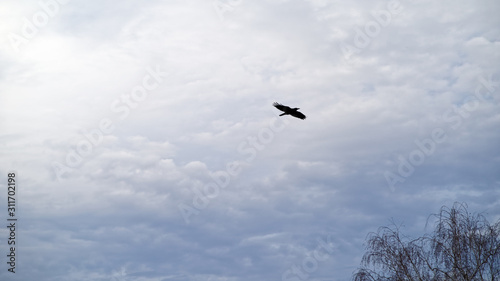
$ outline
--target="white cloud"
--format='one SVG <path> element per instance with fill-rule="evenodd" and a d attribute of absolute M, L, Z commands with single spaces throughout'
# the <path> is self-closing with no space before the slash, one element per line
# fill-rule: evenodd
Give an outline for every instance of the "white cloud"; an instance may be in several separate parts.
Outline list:
<path fill-rule="evenodd" d="M 279 279 L 288 268 L 303 261 L 317 246 L 317 238 L 331 236 L 336 249 L 309 277 L 347 281 L 360 260 L 365 235 L 394 218 L 415 235 L 423 234 L 424 219 L 442 205 L 465 200 L 474 211 L 486 211 L 491 218 L 499 217 L 498 187 L 499 63 L 498 1 L 468 2 L 398 1 L 403 9 L 364 46 L 347 60 L 338 44 L 355 44 L 357 33 L 376 20 L 373 13 L 387 10 L 393 1 L 227 1 L 211 1 L 135 2 L 68 2 L 16 53 L 7 34 L 23 30 L 23 20 L 41 9 L 38 1 L 1 3 L 0 11 L 10 10 L 1 29 L 0 78 L 1 171 L 17 170 L 20 181 L 19 205 L 22 222 L 20 245 L 19 278 L 45 280 L 248 280 Z M 447 135 L 403 181 L 390 188 L 383 174 L 388 171 L 398 173 L 401 156 L 407 159 L 422 149 L 417 143 L 430 138 L 437 127 Z M 224 179 L 228 165 L 237 163 L 241 171 L 228 177 L 228 185 L 213 193 L 208 203 L 186 224 L 178 208 L 181 203 L 192 206 L 197 192 Z M 127 103 L 126 97 L 150 75 L 150 68 L 166 73 L 142 101 Z M 272 105 L 274 101 L 301 108 L 307 120 L 282 117 Z M 74 150 L 85 156 L 58 180 L 53 162 L 68 165 L 67 158 Z M 108 118 L 114 125 L 87 154 L 83 146 Z M 472 107 L 478 86 L 483 99 Z M 125 106 L 129 114 L 116 110 L 116 105 Z M 5 201 L 6 193 L 0 193 L 0 201 Z M 7 277 L 2 269 L 0 279 Z"/>

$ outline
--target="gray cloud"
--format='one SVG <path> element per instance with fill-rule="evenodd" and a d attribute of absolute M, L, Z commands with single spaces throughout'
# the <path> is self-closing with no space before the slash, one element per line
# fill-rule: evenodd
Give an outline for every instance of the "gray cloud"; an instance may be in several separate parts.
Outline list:
<path fill-rule="evenodd" d="M 0 59 L 3 63 L 0 77 L 1 173 L 13 170 L 19 172 L 19 222 L 18 271 L 14 277 L 2 266 L 0 273 L 1 280 L 263 280 L 280 279 L 295 266 L 310 280 L 348 280 L 362 258 L 365 234 L 393 221 L 404 226 L 404 231 L 413 238 L 424 233 L 428 215 L 456 201 L 466 201 L 472 211 L 485 212 L 492 222 L 500 217 L 499 193 L 499 33 L 496 1 L 469 2 L 359 1 L 214 1 L 133 2 L 67 2 L 16 51 L 9 40 L 10 33 L 22 36 L 23 22 L 44 10 L 37 1 L 1 3 L 2 9 L 11 11 L 0 29 L 1 38 Z M 271 103 L 275 101 L 298 107 L 309 117 L 305 120 L 278 117 Z M 133 96 L 151 73 L 150 68 L 163 73 L 159 82 L 143 96 Z M 178 207 L 182 203 L 196 211 L 188 225 Z M 347 44 L 360 50 L 347 58 L 341 44 Z M 384 175 L 389 172 L 402 178 L 391 187 Z M 69 165 L 66 158 L 74 152 L 82 158 L 77 164 Z M 199 196 L 209 198 L 201 209 L 192 202 Z M 392 13 L 390 21 L 382 19 L 393 7 L 401 7 L 399 14 Z M 407 161 L 413 171 L 401 174 L 402 161 Z M 54 168 L 54 162 L 67 167 L 61 177 Z M 240 169 L 236 175 L 228 175 L 228 164 Z M 111 120 L 113 127 L 103 131 L 102 120 Z M 436 143 L 436 129 L 444 134 L 443 141 Z M 326 259 L 318 260 L 314 255 L 319 250 Z M 365 36 L 367 46 L 355 45 Z M 0 193 L 0 201 L 6 202 L 6 193 Z M 83 142 L 94 144 L 86 151 Z"/>

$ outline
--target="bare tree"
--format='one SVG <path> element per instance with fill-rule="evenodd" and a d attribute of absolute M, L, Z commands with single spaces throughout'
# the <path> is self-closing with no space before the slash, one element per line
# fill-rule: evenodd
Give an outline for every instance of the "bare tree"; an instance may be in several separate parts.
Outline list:
<path fill-rule="evenodd" d="M 410 239 L 401 235 L 397 226 L 379 228 L 378 232 L 369 234 L 367 240 L 367 251 L 362 259 L 361 266 L 353 276 L 353 281 L 481 281 L 500 281 L 500 220 L 491 225 L 482 214 L 472 214 L 467 211 L 467 205 L 463 203 L 456 203 L 450 208 L 443 206 L 438 214 L 431 215 L 430 218 L 435 218 L 435 228 L 433 232 L 416 239 Z"/>

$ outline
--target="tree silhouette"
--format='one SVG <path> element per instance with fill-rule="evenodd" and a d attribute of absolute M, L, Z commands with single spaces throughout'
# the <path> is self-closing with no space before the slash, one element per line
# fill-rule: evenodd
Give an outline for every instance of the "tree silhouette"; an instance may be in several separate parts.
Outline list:
<path fill-rule="evenodd" d="M 370 233 L 367 238 L 367 251 L 362 258 L 361 267 L 353 275 L 353 281 L 481 281 L 500 281 L 500 220 L 491 225 L 482 214 L 469 214 L 466 203 L 456 203 L 450 208 L 443 206 L 438 214 L 434 214 L 429 217 L 435 219 L 435 228 L 433 232 L 413 240 L 401 235 L 398 226 L 379 228 L 377 233 Z"/>

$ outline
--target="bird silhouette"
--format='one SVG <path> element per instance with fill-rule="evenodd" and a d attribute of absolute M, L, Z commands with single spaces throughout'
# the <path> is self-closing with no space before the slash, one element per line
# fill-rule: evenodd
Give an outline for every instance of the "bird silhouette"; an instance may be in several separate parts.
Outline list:
<path fill-rule="evenodd" d="M 273 105 L 278 109 L 284 112 L 278 116 L 289 115 L 290 115 L 303 120 L 306 119 L 306 116 L 302 113 L 298 111 L 301 108 L 293 108 L 274 102 Z"/>

